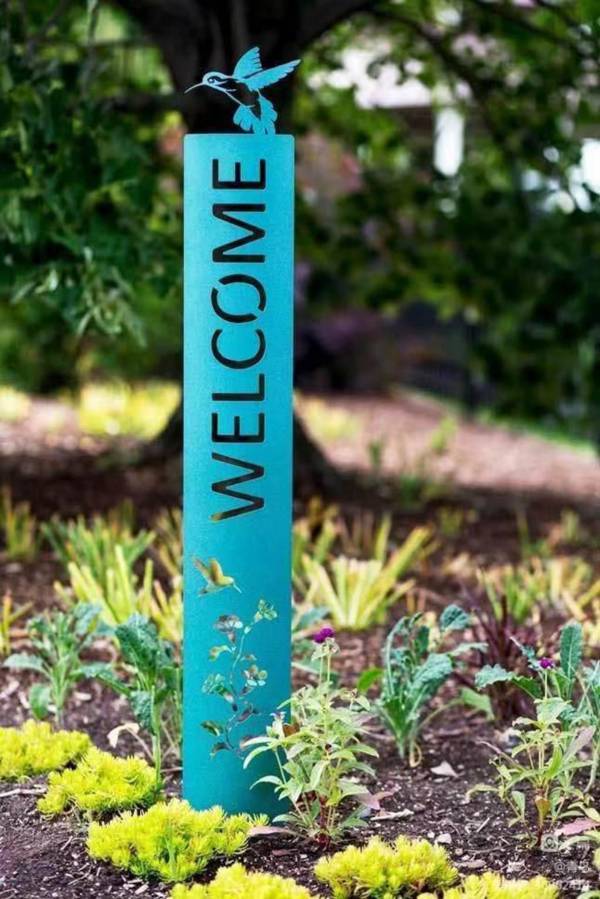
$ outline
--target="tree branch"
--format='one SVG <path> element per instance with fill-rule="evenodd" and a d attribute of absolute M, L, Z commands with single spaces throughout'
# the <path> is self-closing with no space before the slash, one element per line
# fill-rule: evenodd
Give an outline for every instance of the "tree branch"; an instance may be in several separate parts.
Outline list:
<path fill-rule="evenodd" d="M 488 15 L 492 14 L 523 29 L 531 34 L 556 46 L 574 52 L 582 58 L 588 58 L 590 53 L 584 51 L 571 41 L 553 33 L 529 20 L 525 14 L 520 14 L 503 3 L 494 3 L 492 7 L 487 0 L 467 0 Z M 542 4 L 547 8 L 552 8 L 552 4 Z M 533 1 L 539 3 L 539 0 Z"/>
<path fill-rule="evenodd" d="M 315 4 L 308 5 L 303 15 L 298 42 L 301 47 L 307 46 L 335 25 L 360 12 L 368 12 L 375 11 L 381 0 L 326 0 L 315 6 Z"/>

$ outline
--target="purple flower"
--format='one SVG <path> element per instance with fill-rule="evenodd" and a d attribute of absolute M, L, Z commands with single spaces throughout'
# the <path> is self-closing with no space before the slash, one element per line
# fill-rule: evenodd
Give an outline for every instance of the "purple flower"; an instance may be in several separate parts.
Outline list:
<path fill-rule="evenodd" d="M 554 660 L 548 657 L 543 657 L 539 660 L 539 664 L 542 669 L 547 670 L 553 669 L 557 666 Z"/>
<path fill-rule="evenodd" d="M 318 644 L 322 644 L 328 639 L 335 638 L 335 631 L 330 627 L 324 627 L 320 630 L 312 635 L 312 641 Z"/>

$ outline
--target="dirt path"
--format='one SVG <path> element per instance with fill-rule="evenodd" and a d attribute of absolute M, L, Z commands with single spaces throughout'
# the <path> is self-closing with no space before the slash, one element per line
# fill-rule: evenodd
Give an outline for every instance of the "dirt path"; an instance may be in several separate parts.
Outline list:
<path fill-rule="evenodd" d="M 532 435 L 458 418 L 455 431 L 446 407 L 435 400 L 408 392 L 401 392 L 395 399 L 354 397 L 306 397 L 304 402 L 321 404 L 324 412 L 323 419 L 313 432 L 332 461 L 343 467 L 368 470 L 370 466 L 369 444 L 381 443 L 383 473 L 394 474 L 404 470 L 413 470 L 426 458 L 426 473 L 437 480 L 448 481 L 461 487 L 518 493 L 553 493 L 579 500 L 600 502 L 600 463 L 592 452 L 570 448 Z M 446 451 L 436 455 L 429 452 L 432 436 L 445 419 L 450 432 Z M 339 436 L 324 442 L 320 439 L 328 427 L 326 409 L 339 416 Z M 306 416 L 308 423 L 322 417 L 314 412 Z"/>

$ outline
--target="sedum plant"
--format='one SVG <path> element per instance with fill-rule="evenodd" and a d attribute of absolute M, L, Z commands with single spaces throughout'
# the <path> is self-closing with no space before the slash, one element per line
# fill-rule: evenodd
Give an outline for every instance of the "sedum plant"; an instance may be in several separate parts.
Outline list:
<path fill-rule="evenodd" d="M 13 503 L 10 487 L 3 486 L 0 496 L 0 531 L 4 540 L 4 555 L 6 559 L 13 561 L 30 561 L 35 557 L 38 547 L 38 527 L 36 518 L 32 515 L 29 502 Z"/>
<path fill-rule="evenodd" d="M 20 728 L 0 728 L 0 780 L 19 780 L 44 774 L 62 769 L 80 759 L 90 749 L 91 741 L 87 734 L 75 731 L 53 731 L 48 723 L 29 720 Z"/>
<path fill-rule="evenodd" d="M 558 899 L 559 891 L 557 887 L 542 876 L 537 876 L 529 880 L 509 880 L 494 872 L 486 872 L 481 875 L 471 875 L 465 878 L 462 884 L 444 891 L 442 899 Z M 421 899 L 426 899 L 422 895 Z"/>
<path fill-rule="evenodd" d="M 54 816 L 73 809 L 92 815 L 112 811 L 149 807 L 157 798 L 160 790 L 155 771 L 144 760 L 134 757 L 120 758 L 92 747 L 73 769 L 50 774 L 47 792 L 37 803 L 38 810 L 45 815 Z"/>
<path fill-rule="evenodd" d="M 355 691 L 333 688 L 331 676 L 331 657 L 337 650 L 331 628 L 325 628 L 315 636 L 316 648 L 312 659 L 320 665 L 319 682 L 299 688 L 285 706 L 289 707 L 289 724 L 282 712 L 276 715 L 264 734 L 245 741 L 245 746 L 250 750 L 244 761 L 245 768 L 258 756 L 267 753 L 273 755 L 278 773 L 264 776 L 255 783 L 271 784 L 278 798 L 290 806 L 290 810 L 278 816 L 275 820 L 289 825 L 293 831 L 327 846 L 345 832 L 363 823 L 359 813 L 363 805 L 372 799 L 366 787 L 355 780 L 358 774 L 371 776 L 375 773 L 363 758 L 377 756 L 377 752 L 363 741 L 364 726 L 370 715 L 370 702 Z"/>
<path fill-rule="evenodd" d="M 469 625 L 470 616 L 457 605 L 450 605 L 443 611 L 436 629 L 426 624 L 421 613 L 401 618 L 390 632 L 385 642 L 383 652 L 383 667 L 366 671 L 359 680 L 359 689 L 366 690 L 377 681 L 381 683 L 380 694 L 376 702 L 376 708 L 383 721 L 393 734 L 400 755 L 414 765 L 420 762 L 421 754 L 418 743 L 419 735 L 428 721 L 444 707 L 428 713 L 431 702 L 455 670 L 458 657 L 475 648 L 482 648 L 481 644 L 461 643 L 455 646 L 449 645 L 449 639 L 453 633 L 464 629 Z"/>
<path fill-rule="evenodd" d="M 400 581 L 407 571 L 426 555 L 431 534 L 428 528 L 421 527 L 414 529 L 405 541 L 386 560 L 380 559 L 363 560 L 339 556 L 326 564 L 308 556 L 302 558 L 306 579 L 304 599 L 308 605 L 326 607 L 335 626 L 342 629 L 361 630 L 384 621 L 388 608 L 408 593 L 413 585 L 413 581 Z"/>
<path fill-rule="evenodd" d="M 126 812 L 106 824 L 94 822 L 90 825 L 87 846 L 89 853 L 93 858 L 110 862 L 117 867 L 128 870 L 137 876 L 145 878 L 155 877 L 167 882 L 182 882 L 203 871 L 211 861 L 234 856 L 245 849 L 253 827 L 266 825 L 265 816 L 252 817 L 244 814 L 227 816 L 219 806 L 199 812 L 192 809 L 186 801 L 174 799 L 167 803 L 158 803 L 143 813 Z"/>
<path fill-rule="evenodd" d="M 392 845 L 387 844 L 377 837 L 371 838 L 366 846 L 362 848 L 352 846 L 329 857 L 322 858 L 315 866 L 315 876 L 330 888 L 334 899 L 400 899 L 416 897 L 423 892 L 436 893 L 442 889 L 450 886 L 457 880 L 458 874 L 443 847 L 434 845 L 423 839 L 412 840 L 400 835 Z"/>
<path fill-rule="evenodd" d="M 247 871 L 242 864 L 236 863 L 229 867 L 221 867 L 212 881 L 207 884 L 194 884 L 190 886 L 176 885 L 171 892 L 171 899 L 238 899 L 245 896 L 250 896 L 254 899 L 311 899 L 312 894 L 308 890 L 291 879 L 268 873 Z"/>
<path fill-rule="evenodd" d="M 28 631 L 33 651 L 29 653 L 16 653 L 9 656 L 3 664 L 10 669 L 32 671 L 40 677 L 41 681 L 34 684 L 29 693 L 29 701 L 32 712 L 36 718 L 45 718 L 52 707 L 57 724 L 62 722 L 66 702 L 71 692 L 80 680 L 97 676 L 106 669 L 105 663 L 81 661 L 81 653 L 95 640 L 99 610 L 91 605 L 75 607 L 67 612 L 55 612 L 50 615 L 34 618 L 29 622 Z"/>

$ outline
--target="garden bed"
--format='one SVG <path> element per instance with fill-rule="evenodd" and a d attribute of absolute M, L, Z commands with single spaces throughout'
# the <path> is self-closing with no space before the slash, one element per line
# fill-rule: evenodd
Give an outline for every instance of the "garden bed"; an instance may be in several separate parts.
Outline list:
<path fill-rule="evenodd" d="M 350 842 L 362 843 L 374 834 L 390 840 L 400 834 L 425 837 L 444 846 L 463 875 L 492 869 L 514 878 L 528 878 L 541 873 L 556 883 L 568 899 L 599 883 L 590 848 L 578 846 L 558 852 L 526 850 L 498 797 L 488 793 L 467 794 L 472 787 L 491 780 L 490 754 L 502 736 L 473 711 L 454 709 L 439 716 L 423 736 L 423 764 L 413 770 L 400 760 L 391 737 L 378 725 L 373 725 L 372 739 L 381 756 L 376 761 L 375 791 L 382 794 L 380 810 L 374 810 Z M 499 491 L 463 488 L 452 496 L 408 511 L 397 504 L 387 488 L 380 491 L 357 486 L 348 497 L 334 497 L 348 513 L 367 503 L 379 513 L 384 508 L 394 512 L 394 530 L 401 539 L 415 526 L 434 522 L 442 503 L 465 512 L 459 536 L 448 537 L 424 566 L 418 578 L 418 594 L 430 610 L 464 599 L 464 582 L 460 574 L 448 568 L 446 559 L 466 552 L 482 566 L 518 560 L 522 548 L 515 522 L 515 508 L 525 509 L 531 540 L 547 533 L 566 507 L 577 510 L 583 526 L 597 534 L 598 506 L 572 497 L 520 493 L 516 498 Z M 46 821 L 35 809 L 39 779 L 22 784 L 0 784 L 0 899 L 126 895 L 169 896 L 169 886 L 140 880 L 90 858 L 85 851 L 85 825 L 73 816 Z M 47 466 L 42 455 L 33 469 L 8 459 L 15 498 L 30 500 L 34 512 L 44 519 L 55 513 L 64 517 L 107 510 L 125 498 L 133 500 L 141 525 L 148 525 L 160 508 L 177 503 L 177 477 L 161 466 L 125 471 L 95 468 L 97 453 L 60 451 Z M 316 892 L 320 891 L 312 869 L 320 854 L 307 842 L 278 834 L 254 838 L 241 859 L 248 868 L 292 876 Z M 100 748 L 109 749 L 107 734 L 131 715 L 125 702 L 96 682 L 80 682 L 67 711 L 65 726 L 86 731 Z M 47 549 L 33 562 L 3 562 L 0 571 L 2 591 L 9 590 L 18 604 L 31 603 L 33 613 L 56 606 L 53 584 L 61 568 Z M 352 684 L 364 670 L 379 663 L 382 641 L 388 628 L 403 610 L 393 609 L 387 625 L 359 633 L 341 633 L 336 665 L 345 683 Z M 18 725 L 30 716 L 25 699 L 30 676 L 0 668 L 0 726 Z M 597 545 L 582 548 L 577 552 L 597 567 L 600 560 Z M 116 752 L 132 751 L 136 745 L 124 734 Z M 177 774 L 171 774 L 167 790 L 174 795 L 178 788 Z M 199 880 L 209 880 L 219 865 L 212 864 Z"/>

